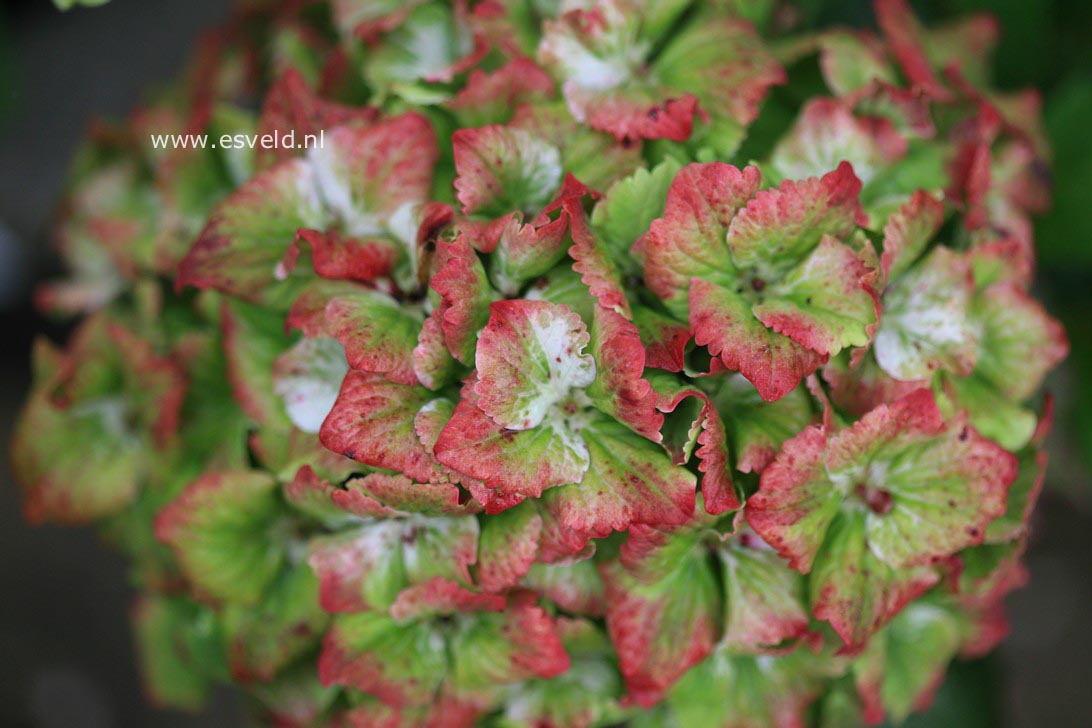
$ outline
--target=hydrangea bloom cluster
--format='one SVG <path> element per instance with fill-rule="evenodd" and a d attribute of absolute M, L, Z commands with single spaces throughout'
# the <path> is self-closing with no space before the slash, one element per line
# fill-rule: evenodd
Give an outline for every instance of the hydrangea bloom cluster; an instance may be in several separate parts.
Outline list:
<path fill-rule="evenodd" d="M 838 726 L 896 720 L 927 704 L 953 657 L 987 653 L 1007 632 L 1001 597 L 1020 584 L 1028 518 L 1042 483 L 1050 403 L 1035 393 L 1068 348 L 1061 328 L 1029 294 L 1034 262 L 1030 217 L 1049 202 L 1037 95 L 991 91 L 985 63 L 998 31 L 986 16 L 925 29 L 901 0 L 876 0 L 878 30 L 792 31 L 788 7 L 730 0 L 433 1 L 248 2 L 229 25 L 208 37 L 185 79 L 117 126 L 97 126 L 77 166 L 58 236 L 72 275 L 40 291 L 44 309 L 83 318 L 65 349 L 38 342 L 34 384 L 12 447 L 30 520 L 96 524 L 132 561 L 140 658 L 152 697 L 171 706 L 196 707 L 214 683 L 236 682 L 262 721 L 283 726 L 699 727 Z M 152 148 L 149 133 L 322 134 L 321 148 Z"/>

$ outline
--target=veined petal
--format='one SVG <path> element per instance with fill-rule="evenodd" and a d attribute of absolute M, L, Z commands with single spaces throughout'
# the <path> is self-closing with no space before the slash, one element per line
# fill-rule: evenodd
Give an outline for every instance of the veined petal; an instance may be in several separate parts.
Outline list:
<path fill-rule="evenodd" d="M 477 129 L 459 129 L 452 138 L 457 176 L 454 184 L 464 213 L 496 217 L 512 212 L 522 212 L 530 216 L 536 215 L 544 209 L 561 186 L 563 169 L 559 150 L 548 142 L 524 129 L 494 125 Z"/>
<path fill-rule="evenodd" d="M 820 354 L 834 355 L 844 348 L 866 346 L 878 317 L 879 300 L 872 285 L 875 274 L 848 246 L 829 236 L 825 236 L 802 264 L 786 273 L 781 279 L 764 287 L 761 299 L 752 309 L 756 318 L 771 329 Z"/>
<path fill-rule="evenodd" d="M 789 443 L 763 474 L 759 492 L 748 502 L 748 522 L 772 545 L 791 560 L 793 567 L 807 571 L 833 516 L 840 508 L 865 505 L 868 546 L 876 556 L 897 568 L 934 562 L 984 538 L 986 525 L 1004 512 L 1006 491 L 1016 475 L 1015 457 L 983 438 L 959 418 L 945 422 L 929 390 L 919 390 L 891 404 L 878 407 L 849 428 L 827 439 L 821 430 L 810 428 Z"/>
<path fill-rule="evenodd" d="M 325 638 L 318 663 L 319 676 L 324 685 L 342 685 L 370 693 L 392 707 L 400 707 L 425 704 L 434 697 L 448 670 L 444 636 L 438 625 L 426 620 L 400 624 L 392 617 L 380 612 L 362 612 L 337 617 Z"/>
<path fill-rule="evenodd" d="M 937 605 L 929 604 L 913 604 L 876 635 L 862 654 L 854 661 L 852 670 L 857 688 L 864 702 L 865 716 L 870 722 L 880 722 L 887 716 L 900 723 L 914 710 L 925 709 L 943 679 L 947 666 L 958 650 L 961 636 L 960 624 L 955 616 Z"/>
<path fill-rule="evenodd" d="M 759 652 L 776 649 L 784 643 L 801 637 L 808 631 L 809 617 L 804 602 L 804 582 L 800 574 L 794 571 L 771 549 L 764 544 L 752 533 L 744 533 L 751 539 L 734 542 L 719 551 L 725 587 L 724 630 L 721 643 L 734 651 Z"/>
<path fill-rule="evenodd" d="M 191 484 L 156 517 L 155 530 L 158 539 L 172 547 L 184 572 L 196 590 L 212 598 L 252 606 L 258 603 L 284 562 L 287 544 L 278 542 L 272 530 L 280 515 L 275 482 L 269 475 L 258 471 L 209 472 Z"/>
<path fill-rule="evenodd" d="M 437 309 L 446 342 L 453 356 L 463 364 L 472 364 L 479 331 L 485 326 L 489 316 L 489 305 L 497 298 L 497 294 L 490 286 L 479 258 L 464 236 L 460 236 L 450 243 L 439 247 L 436 260 L 437 269 L 431 280 L 431 286 L 440 295 L 440 303 Z"/>
<path fill-rule="evenodd" d="M 711 354 L 720 358 L 726 368 L 738 371 L 754 385 L 764 400 L 773 401 L 785 395 L 826 361 L 827 357 L 803 346 L 789 338 L 770 330 L 753 315 L 749 301 L 732 291 L 700 279 L 693 279 L 690 290 L 690 324 L 697 344 L 707 346 Z"/>
<path fill-rule="evenodd" d="M 810 571 L 827 529 L 837 514 L 841 496 L 826 479 L 823 462 L 827 436 L 822 429 L 812 426 L 784 443 L 781 451 L 763 472 L 759 490 L 747 502 L 745 512 L 749 525 L 784 557 L 788 558 L 791 567 L 805 573 Z"/>
<path fill-rule="evenodd" d="M 283 399 L 286 412 L 295 426 L 304 432 L 317 433 L 336 400 L 343 379 L 348 370 L 344 349 L 339 342 L 330 338 L 303 338 L 274 362 L 273 375 L 274 391 Z"/>
<path fill-rule="evenodd" d="M 343 345 L 349 365 L 356 370 L 380 374 L 392 381 L 404 384 L 412 384 L 418 382 L 413 367 L 413 352 L 422 323 L 420 315 L 385 294 L 363 289 L 353 295 L 334 298 L 326 304 L 324 313 L 331 335 Z"/>
<path fill-rule="evenodd" d="M 433 396 L 426 388 L 383 381 L 378 375 L 350 371 L 345 378 L 333 408 L 320 429 L 320 440 L 326 448 L 367 465 L 398 471 L 419 482 L 446 482 L 446 477 L 430 451 L 425 449 L 415 431 L 414 420 L 418 412 Z"/>
<path fill-rule="evenodd" d="M 320 599 L 323 609 L 331 613 L 389 609 L 405 589 L 439 577 L 468 586 L 471 581 L 468 568 L 477 558 L 478 526 L 474 518 L 413 516 L 365 523 L 358 528 L 312 539 L 307 560 L 320 581 Z"/>
<path fill-rule="evenodd" d="M 375 121 L 380 111 L 373 107 L 359 107 L 343 105 L 323 99 L 310 89 L 302 74 L 294 68 L 288 68 L 279 77 L 266 94 L 255 132 L 259 136 L 266 134 L 275 134 L 282 137 L 289 132 L 294 133 L 296 144 L 303 146 L 307 135 L 314 135 L 317 139 L 319 134 L 327 129 L 350 123 L 366 125 Z M 278 145 L 270 150 L 259 145 L 254 152 L 261 166 L 292 156 L 294 150 Z"/>
<path fill-rule="evenodd" d="M 490 306 L 490 317 L 478 340 L 476 359 L 478 381 L 474 388 L 478 398 L 478 407 L 503 428 L 521 430 L 537 427 L 552 409 L 577 390 L 586 388 L 596 377 L 596 365 L 592 357 L 583 352 L 590 339 L 585 324 L 567 307 L 546 302 L 525 300 L 497 301 Z"/>
<path fill-rule="evenodd" d="M 538 555 L 539 539 L 543 525 L 542 519 L 530 501 L 484 519 L 480 541 L 476 581 L 479 587 L 488 592 L 503 592 L 517 585 L 531 568 Z"/>
<path fill-rule="evenodd" d="M 662 449 L 613 420 L 601 416 L 588 425 L 584 440 L 589 456 L 589 466 L 580 481 L 551 490 L 543 496 L 548 509 L 555 514 L 565 528 L 603 538 L 614 530 L 626 530 L 631 524 L 676 525 L 686 522 L 693 513 L 695 504 L 695 477 L 689 472 L 673 464 Z"/>
<path fill-rule="evenodd" d="M 590 346 L 597 365 L 596 378 L 586 391 L 592 403 L 639 434 L 655 442 L 662 441 L 663 415 L 656 410 L 657 395 L 643 375 L 645 366 L 645 351 L 636 327 L 614 310 L 596 306 Z"/>
<path fill-rule="evenodd" d="M 415 113 L 408 113 L 365 127 L 343 126 L 329 131 L 324 145 L 310 150 L 308 159 L 313 169 L 318 194 L 325 208 L 331 212 L 346 234 L 354 237 L 376 235 L 384 232 L 383 226 L 404 203 L 424 202 L 430 196 L 433 170 L 439 155 L 434 131 L 425 117 Z"/>
<path fill-rule="evenodd" d="M 758 190 L 760 175 L 756 167 L 748 167 L 743 170 L 721 163 L 687 165 L 677 173 L 668 191 L 663 217 L 652 222 L 645 245 L 645 274 L 648 285 L 655 293 L 665 299 L 675 313 L 685 315 L 686 291 L 694 277 L 731 286 L 734 281 L 735 268 L 725 239 L 731 223 Z"/>
<path fill-rule="evenodd" d="M 650 707 L 660 700 L 675 681 L 712 651 L 717 637 L 719 601 L 715 578 L 696 531 L 682 531 L 661 548 L 669 548 L 673 556 L 670 560 L 657 560 L 658 567 L 650 569 L 638 563 L 627 569 L 621 562 L 612 562 L 604 568 L 608 603 L 607 628 L 619 658 L 620 666 L 630 697 L 641 707 Z M 644 558 L 655 559 L 655 552 L 650 552 Z"/>
<path fill-rule="evenodd" d="M 292 158 L 279 163 L 257 174 L 213 209 L 205 227 L 179 267 L 176 282 L 177 287 L 192 286 L 204 289 L 210 288 L 253 301 L 262 300 L 279 277 L 279 265 L 300 228 L 323 228 L 329 217 L 316 188 L 316 170 L 303 158 Z"/>
<path fill-rule="evenodd" d="M 894 163 L 907 152 L 907 140 L 896 132 L 890 121 L 874 117 L 865 119 L 855 116 L 847 103 L 836 99 L 819 98 L 808 102 L 791 130 L 779 142 L 772 155 L 771 164 L 782 178 L 795 179 L 821 176 L 844 161 L 850 163 L 864 186 L 868 185 L 885 167 Z"/>
<path fill-rule="evenodd" d="M 581 481 L 588 466 L 588 450 L 583 440 L 562 420 L 550 420 L 528 430 L 514 430 L 501 427 L 472 401 L 464 399 L 457 406 L 450 420 L 440 432 L 435 445 L 436 457 L 441 463 L 466 476 L 484 482 L 485 486 L 506 494 L 538 497 L 545 488 Z"/>
<path fill-rule="evenodd" d="M 779 280 L 809 254 L 827 234 L 835 238 L 846 238 L 865 220 L 858 197 L 862 185 L 848 162 L 841 162 L 837 169 L 819 178 L 813 177 L 798 181 L 785 181 L 775 189 L 759 191 L 733 219 L 728 231 L 727 244 L 736 267 L 766 284 Z"/>
<path fill-rule="evenodd" d="M 938 247 L 916 266 L 906 269 L 890 282 L 884 294 L 884 315 L 877 333 L 874 347 L 875 359 L 886 373 L 900 381 L 926 380 L 939 368 L 944 368 L 958 375 L 968 375 L 974 367 L 978 352 L 978 333 L 972 323 L 970 308 L 974 290 L 973 276 L 968 260 L 946 248 Z"/>
<path fill-rule="evenodd" d="M 944 220 L 944 205 L 923 190 L 919 190 L 895 212 L 889 217 L 884 227 L 884 235 L 881 259 L 881 270 L 884 284 L 896 278 L 916 261 L 939 230 Z"/>
<path fill-rule="evenodd" d="M 524 104 L 545 101 L 555 95 L 555 84 L 548 74 L 531 60 L 523 56 L 518 56 L 494 71 L 487 72 L 477 69 L 470 73 L 464 87 L 445 106 L 453 111 L 463 127 L 475 127 L 508 122 L 515 109 Z"/>
<path fill-rule="evenodd" d="M 982 329 L 979 357 L 973 376 L 983 378 L 1012 400 L 1019 402 L 1025 400 L 1038 389 L 1045 375 L 1067 356 L 1069 349 L 1068 341 L 1061 324 L 1047 313 L 1041 304 L 1031 298 L 1022 287 L 1014 283 L 1002 283 L 990 287 L 978 296 L 973 308 L 973 316 Z"/>
<path fill-rule="evenodd" d="M 845 643 L 843 652 L 852 654 L 863 648 L 871 636 L 905 607 L 940 580 L 937 571 L 928 567 L 896 569 L 879 559 L 868 546 L 864 513 L 857 511 L 839 513 L 831 525 L 821 554 L 817 559 L 809 581 L 810 599 L 815 617 L 828 622 Z"/>

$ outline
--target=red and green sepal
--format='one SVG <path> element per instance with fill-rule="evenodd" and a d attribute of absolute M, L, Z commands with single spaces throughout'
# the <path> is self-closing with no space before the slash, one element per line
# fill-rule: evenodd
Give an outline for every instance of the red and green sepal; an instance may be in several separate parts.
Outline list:
<path fill-rule="evenodd" d="M 192 483 L 156 517 L 156 536 L 172 548 L 183 573 L 196 593 L 214 602 L 234 603 L 247 607 L 258 605 L 285 565 L 291 542 L 286 513 L 278 498 L 276 480 L 262 471 L 226 471 L 206 473 Z"/>
<path fill-rule="evenodd" d="M 329 617 L 319 605 L 319 583 L 306 564 L 300 563 L 283 570 L 273 582 L 257 606 L 227 604 L 221 613 L 221 619 L 229 668 L 233 679 L 241 683 L 268 682 L 299 658 L 311 653 L 318 645 L 327 628 Z"/>
<path fill-rule="evenodd" d="M 748 500 L 745 511 L 749 524 L 797 570 L 808 573 L 813 611 L 818 618 L 828 620 L 852 651 L 861 648 L 872 633 L 939 578 L 932 566 L 969 546 L 983 542 L 989 523 L 1005 512 L 1006 494 L 1018 471 L 1015 457 L 978 433 L 961 416 L 945 420 L 929 390 L 919 390 L 888 405 L 881 405 L 845 430 L 833 434 L 825 428 L 810 427 L 788 442 L 762 475 L 759 491 Z"/>
<path fill-rule="evenodd" d="M 344 685 L 373 695 L 390 707 L 400 708 L 426 705 L 441 691 L 466 702 L 491 705 L 505 685 L 532 678 L 548 678 L 564 673 L 571 665 L 552 619 L 524 594 L 506 599 L 494 596 L 459 597 L 438 582 L 435 595 L 422 595 L 433 607 L 399 618 L 372 611 L 338 616 L 325 641 L 319 661 L 319 674 L 324 684 Z"/>
<path fill-rule="evenodd" d="M 683 19 L 681 29 L 674 26 L 685 6 L 680 3 L 665 3 L 646 9 L 626 0 L 603 0 L 586 9 L 574 9 L 545 24 L 544 36 L 538 50 L 539 58 L 561 83 L 563 94 L 574 117 L 593 128 L 604 130 L 621 140 L 664 139 L 686 142 L 694 131 L 696 116 L 719 136 L 738 143 L 743 129 L 758 115 L 758 108 L 769 87 L 784 81 L 784 71 L 762 47 L 754 28 L 719 8 Z M 723 145 L 721 150 L 727 155 L 735 145 Z"/>
<path fill-rule="evenodd" d="M 646 722 L 636 721 L 637 726 L 663 725 L 668 721 L 683 726 L 714 726 L 718 728 L 774 728 L 807 726 L 808 708 L 822 691 L 825 678 L 822 658 L 802 648 L 786 655 L 755 655 L 737 654 L 722 646 L 684 676 L 669 693 L 661 715 L 651 714 Z"/>
<path fill-rule="evenodd" d="M 878 314 L 873 271 L 857 252 L 838 238 L 849 239 L 864 220 L 857 197 L 861 186 L 848 163 L 820 178 L 784 182 L 776 189 L 759 191 L 760 175 L 756 168 L 739 169 L 723 163 L 691 164 L 680 171 L 670 187 L 663 217 L 652 222 L 644 247 L 646 281 L 678 318 L 687 320 L 697 344 L 706 347 L 728 369 L 741 371 L 767 400 L 779 399 L 830 357 L 845 348 L 868 344 Z"/>
<path fill-rule="evenodd" d="M 414 267 L 416 235 L 424 203 L 431 193 L 433 168 L 439 153 L 431 125 L 422 115 L 410 113 L 369 125 L 347 124 L 328 130 L 322 146 L 311 149 L 306 157 L 287 159 L 261 171 L 213 209 L 206 226 L 179 268 L 176 285 L 215 289 L 237 297 L 284 308 L 307 277 L 296 265 L 303 244 L 310 248 L 312 270 L 326 278 L 372 281 L 384 276 L 409 277 L 398 269 Z"/>
<path fill-rule="evenodd" d="M 866 648 L 852 663 L 851 670 L 863 707 L 864 718 L 870 724 L 880 723 L 886 718 L 898 723 L 906 719 L 910 713 L 928 708 L 947 671 L 948 664 L 957 653 L 963 638 L 963 625 L 959 617 L 940 605 L 922 601 L 910 605 L 872 638 Z"/>
<path fill-rule="evenodd" d="M 505 692 L 505 708 L 497 723 L 502 728 L 592 728 L 616 723 L 627 715 L 620 704 L 621 682 L 610 654 L 610 645 L 599 630 L 590 621 L 562 618 L 557 620 L 557 630 L 571 659 L 571 666 L 565 673 L 549 679 L 532 679 L 514 685 Z"/>
<path fill-rule="evenodd" d="M 441 579 L 468 587 L 471 582 L 469 567 L 476 561 L 479 531 L 477 520 L 472 517 L 426 516 L 409 514 L 402 517 L 368 521 L 357 527 L 314 538 L 309 543 L 309 562 L 320 581 L 320 602 L 325 610 L 332 613 L 370 610 L 386 612 L 409 590 L 435 579 Z M 407 482 L 402 486 L 412 492 L 415 484 Z"/>
<path fill-rule="evenodd" d="M 216 680 L 228 678 L 221 667 L 225 662 L 225 650 L 215 611 L 185 598 L 175 598 L 159 595 L 145 595 L 136 602 L 132 614 L 136 653 L 143 685 L 147 695 L 157 705 L 186 710 L 196 710 L 204 705 Z"/>
<path fill-rule="evenodd" d="M 443 464 L 505 496 L 544 497 L 544 505 L 569 528 L 601 537 L 634 523 L 682 523 L 693 509 L 693 478 L 673 465 L 656 442 L 659 438 L 655 398 L 646 382 L 617 375 L 639 365 L 644 354 L 635 330 L 620 314 L 600 308 L 592 338 L 584 322 L 569 307 L 544 301 L 523 299 L 493 303 L 489 321 L 479 337 L 476 356 L 477 373 L 435 443 L 435 455 Z"/>
<path fill-rule="evenodd" d="M 708 516 L 670 534 L 645 526 L 632 526 L 619 560 L 602 566 L 607 589 L 607 629 L 616 652 L 630 699 L 645 709 L 658 703 L 670 687 L 691 668 L 711 653 L 720 635 L 721 606 L 717 578 L 709 561 L 709 540 L 716 537 L 707 527 Z"/>
<path fill-rule="evenodd" d="M 971 305 L 971 318 L 979 333 L 977 359 L 973 370 L 967 377 L 949 376 L 941 381 L 942 390 L 951 407 L 967 411 L 971 422 L 987 436 L 1010 449 L 1020 449 L 1032 439 L 1038 424 L 1038 417 L 1024 404 L 1040 386 L 1046 374 L 1068 355 L 1069 343 L 1061 324 L 1055 319 L 1017 283 L 1003 280 L 979 289 Z"/>
<path fill-rule="evenodd" d="M 160 355 L 152 343 L 104 313 L 86 320 L 76 332 L 67 350 L 60 351 L 41 339 L 34 350 L 35 383 L 13 436 L 12 459 L 13 471 L 23 486 L 24 512 L 31 521 L 86 522 L 118 512 L 135 499 L 143 485 L 152 481 L 179 441 L 180 420 L 187 387 L 182 367 L 170 357 Z"/>

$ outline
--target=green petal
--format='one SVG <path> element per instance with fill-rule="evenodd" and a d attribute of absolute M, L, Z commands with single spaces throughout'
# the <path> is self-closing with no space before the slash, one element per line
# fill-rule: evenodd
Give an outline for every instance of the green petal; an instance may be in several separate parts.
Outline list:
<path fill-rule="evenodd" d="M 685 522 L 694 511 L 696 479 L 693 474 L 681 467 L 673 465 L 664 450 L 614 420 L 601 416 L 585 430 L 584 438 L 589 456 L 589 466 L 581 482 L 552 489 L 544 495 L 548 508 L 555 513 L 565 527 L 600 537 L 608 535 L 612 530 L 624 530 L 632 523 L 677 525 Z"/>
<path fill-rule="evenodd" d="M 876 359 L 885 372 L 901 381 L 928 379 L 936 369 L 943 368 L 960 375 L 966 375 L 973 369 L 978 352 L 978 334 L 970 319 L 970 309 L 973 292 L 973 281 L 967 260 L 946 248 L 937 247 L 926 259 L 897 276 L 890 284 L 883 296 L 884 309 L 874 348 Z"/>
<path fill-rule="evenodd" d="M 804 649 L 782 656 L 757 656 L 735 655 L 728 650 L 720 649 L 686 675 L 670 693 L 668 703 L 675 724 L 682 728 L 775 728 L 806 724 L 804 718 L 807 707 L 819 692 L 821 675 L 817 658 Z"/>
<path fill-rule="evenodd" d="M 783 443 L 805 428 L 813 419 L 811 401 L 805 388 L 800 386 L 774 402 L 765 402 L 752 384 L 739 374 L 702 379 L 701 385 L 708 391 L 717 410 L 726 421 L 730 450 L 735 456 L 736 468 L 742 472 L 760 473 L 780 449 Z"/>
<path fill-rule="evenodd" d="M 752 652 L 779 646 L 783 643 L 803 636 L 808 628 L 809 618 L 804 602 L 804 582 L 800 574 L 790 569 L 785 561 L 767 547 L 753 547 L 734 544 L 719 551 L 723 571 L 724 597 L 724 630 L 721 643 L 733 651 Z"/>
<path fill-rule="evenodd" d="M 365 609 L 386 610 L 405 589 L 439 577 L 460 584 L 470 584 L 469 566 L 477 559 L 478 523 L 473 517 L 460 518 L 412 516 L 404 519 L 381 520 L 335 534 L 313 538 L 310 543 L 309 563 L 321 581 L 321 605 L 328 612 L 360 611 Z"/>
<path fill-rule="evenodd" d="M 805 260 L 779 280 L 764 287 L 759 300 L 752 308 L 755 317 L 768 327 L 821 354 L 834 355 L 844 348 L 867 345 L 878 316 L 876 296 L 869 283 L 874 273 L 848 246 L 830 237 L 824 237 Z"/>
<path fill-rule="evenodd" d="M 202 641 L 201 635 L 209 636 L 200 626 L 202 609 L 186 601 L 155 596 L 142 598 L 137 604 L 134 619 L 135 636 L 143 683 L 150 696 L 161 705 L 195 711 L 204 705 L 212 685 L 213 676 L 204 671 L 187 644 L 192 640 Z M 211 612 L 203 612 L 207 616 L 211 616 Z"/>
<path fill-rule="evenodd" d="M 239 682 L 268 681 L 295 659 L 311 651 L 318 643 L 327 626 L 328 617 L 318 604 L 318 581 L 304 564 L 281 574 L 257 608 L 229 604 L 222 615 L 229 662 L 233 678 Z"/>
<path fill-rule="evenodd" d="M 630 253 L 635 242 L 646 233 L 653 220 L 662 215 L 668 189 L 681 166 L 674 158 L 669 157 L 650 170 L 642 168 L 611 186 L 604 199 L 596 205 L 591 218 L 592 227 L 622 271 L 631 275 L 640 271 L 641 263 Z"/>
<path fill-rule="evenodd" d="M 157 537 L 172 547 L 187 578 L 198 592 L 215 599 L 251 606 L 258 603 L 282 566 L 287 544 L 276 530 L 283 514 L 278 501 L 275 481 L 267 474 L 255 471 L 209 472 L 192 484 L 160 513 L 156 522 Z"/>
<path fill-rule="evenodd" d="M 413 370 L 413 352 L 422 323 L 420 314 L 380 292 L 363 290 L 358 294 L 334 298 L 325 307 L 325 317 L 331 333 L 344 347 L 349 365 L 354 369 L 382 374 L 391 381 L 406 384 L 414 384 L 417 380 Z"/>
<path fill-rule="evenodd" d="M 438 626 L 427 621 L 399 623 L 387 615 L 376 612 L 363 612 L 356 614 L 338 616 L 327 634 L 319 663 L 319 675 L 324 685 L 341 685 L 369 693 L 391 706 L 423 705 L 430 701 L 447 674 L 448 666 L 444 637 Z"/>
<path fill-rule="evenodd" d="M 816 559 L 809 581 L 810 598 L 815 616 L 829 622 L 845 643 L 845 651 L 852 653 L 864 647 L 872 634 L 939 580 L 938 573 L 927 567 L 895 569 L 879 559 L 871 550 L 866 539 L 865 514 L 858 510 L 839 514 L 831 525 L 824 545 Z"/>
<path fill-rule="evenodd" d="M 958 649 L 961 638 L 959 626 L 953 616 L 940 607 L 925 603 L 918 603 L 910 606 L 872 639 L 867 649 L 854 663 L 852 669 L 859 690 L 864 698 L 867 716 L 873 723 L 882 720 L 885 715 L 896 724 L 902 723 L 911 712 L 926 703 L 942 680 L 948 664 Z"/>
<path fill-rule="evenodd" d="M 596 365 L 591 356 L 583 352 L 590 339 L 585 325 L 569 308 L 540 301 L 518 300 L 497 302 L 491 305 L 489 321 L 479 338 L 476 359 L 479 380 L 474 389 L 479 396 L 478 406 L 499 425 L 508 429 L 525 430 L 538 426 L 555 407 L 577 390 L 587 387 L 595 379 Z"/>
<path fill-rule="evenodd" d="M 321 228 L 327 218 L 314 189 L 316 182 L 314 169 L 303 159 L 289 159 L 257 174 L 213 210 L 208 223 L 178 270 L 178 286 L 188 285 L 219 290 L 253 301 L 272 301 L 276 299 L 282 275 L 277 271 L 299 228 Z"/>
<path fill-rule="evenodd" d="M 628 566 L 619 562 L 612 562 L 604 568 L 608 601 L 607 628 L 618 656 L 629 694 L 635 702 L 645 708 L 653 706 L 681 676 L 710 653 L 717 638 L 720 606 L 718 586 L 698 530 L 688 530 L 668 537 L 664 546 L 655 546 Z M 631 530 L 630 541 L 636 538 Z"/>

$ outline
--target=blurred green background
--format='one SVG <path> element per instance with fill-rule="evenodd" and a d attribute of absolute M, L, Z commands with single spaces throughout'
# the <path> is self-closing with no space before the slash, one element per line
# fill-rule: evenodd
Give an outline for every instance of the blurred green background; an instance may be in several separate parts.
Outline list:
<path fill-rule="evenodd" d="M 994 58 L 997 85 L 1002 89 L 1039 88 L 1043 95 L 1046 127 L 1053 144 L 1054 207 L 1035 223 L 1040 261 L 1036 293 L 1069 331 L 1073 354 L 1046 384 L 1056 397 L 1058 419 L 1051 440 L 1047 488 L 1035 517 L 1028 556 L 1031 584 L 1008 599 L 1014 633 L 994 655 L 976 662 L 955 664 L 932 709 L 907 721 L 910 728 L 1057 728 L 1092 726 L 1092 630 L 1088 604 L 1092 603 L 1092 324 L 1092 0 L 910 0 L 926 23 L 986 9 L 1000 20 L 1004 35 Z M 48 248 L 48 227 L 70 158 L 91 115 L 121 116 L 138 101 L 143 90 L 176 74 L 197 33 L 225 16 L 233 0 L 115 0 L 104 7 L 59 13 L 48 0 L 0 0 L 0 308 L 7 336 L 0 353 L 0 441 L 8 441 L 11 423 L 28 381 L 29 344 L 33 333 L 50 328 L 29 304 L 32 286 L 57 270 Z M 130 598 L 122 559 L 102 549 L 88 529 L 28 528 L 19 516 L 16 492 L 4 463 L 0 463 L 0 650 L 0 726 L 108 728 L 114 726 L 241 726 L 241 712 L 230 694 L 221 694 L 205 714 L 192 716 L 156 711 L 142 700 L 125 613 Z M 873 25 L 870 0 L 796 0 L 804 25 Z"/>

